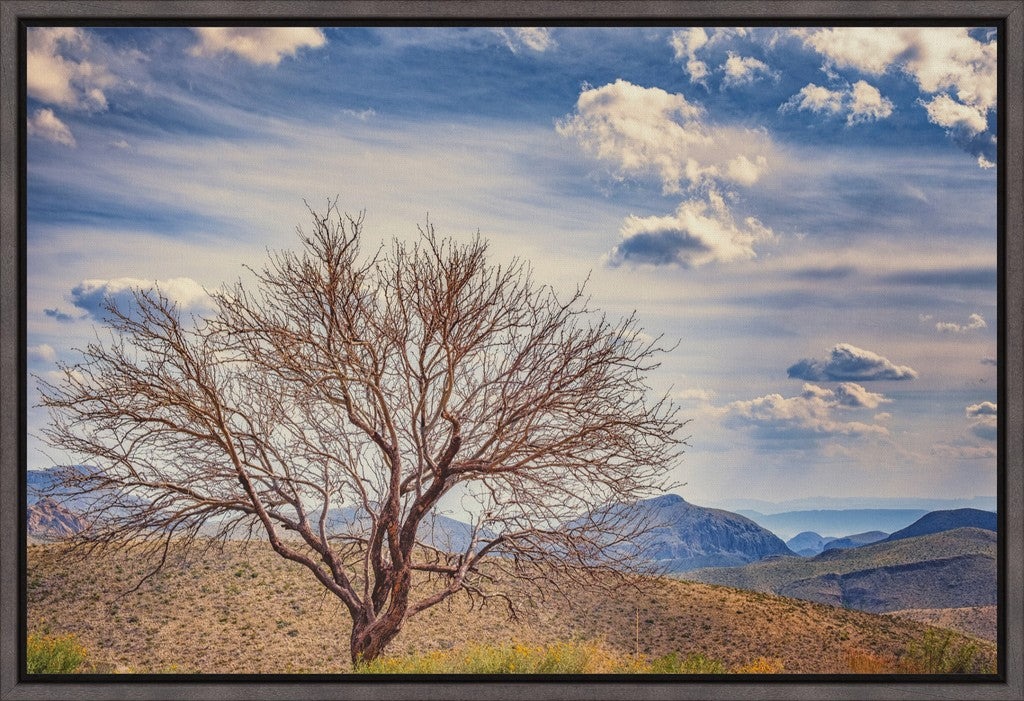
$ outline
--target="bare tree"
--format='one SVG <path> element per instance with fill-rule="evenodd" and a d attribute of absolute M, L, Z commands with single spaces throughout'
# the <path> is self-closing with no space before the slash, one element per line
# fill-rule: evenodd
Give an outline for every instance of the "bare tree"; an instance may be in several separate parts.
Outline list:
<path fill-rule="evenodd" d="M 251 288 L 239 283 L 212 295 L 213 313 L 187 318 L 157 289 L 137 290 L 131 309 L 108 303 L 110 342 L 89 344 L 80 363 L 64 367 L 60 382 L 41 383 L 42 403 L 52 411 L 46 438 L 93 468 L 66 471 L 62 488 L 92 497 L 79 547 L 135 547 L 164 563 L 173 543 L 189 545 L 255 528 L 281 556 L 306 567 L 352 615 L 352 661 L 376 658 L 409 618 L 461 591 L 481 600 L 500 596 L 514 616 L 517 606 L 507 582 L 527 580 L 541 589 L 585 585 L 600 571 L 622 582 L 644 569 L 637 538 L 648 528 L 627 506 L 666 487 L 666 470 L 682 449 L 675 409 L 668 400 L 649 400 L 645 378 L 659 349 L 631 318 L 613 324 L 589 309 L 581 288 L 565 299 L 534 283 L 524 262 L 489 266 L 481 239 L 463 245 L 438 238 L 428 223 L 415 244 L 396 242 L 368 256 L 359 251 L 362 217 L 343 216 L 331 202 L 307 234 L 299 229 L 302 251 L 272 254 Z M 440 499 L 451 491 L 475 502 L 471 527 L 455 553 L 429 536 Z"/>

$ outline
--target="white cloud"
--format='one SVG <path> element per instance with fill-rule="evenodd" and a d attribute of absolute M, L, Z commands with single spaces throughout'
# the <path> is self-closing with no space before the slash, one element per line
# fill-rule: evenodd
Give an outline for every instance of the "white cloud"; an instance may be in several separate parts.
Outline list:
<path fill-rule="evenodd" d="M 967 324 L 960 324 L 953 322 L 936 322 L 935 327 L 938 331 L 946 333 L 966 333 L 970 331 L 987 328 L 987 324 L 982 315 L 973 312 L 968 318 Z"/>
<path fill-rule="evenodd" d="M 376 116 L 377 115 L 376 111 L 371 108 L 367 108 L 362 110 L 342 109 L 341 112 L 344 116 L 356 119 L 360 121 L 366 121 Z"/>
<path fill-rule="evenodd" d="M 888 118 L 893 113 L 893 103 L 882 95 L 876 88 L 862 80 L 841 90 L 834 90 L 810 83 L 780 106 L 780 112 L 793 109 L 837 115 L 845 113 L 847 117 L 847 124 L 851 125 Z"/>
<path fill-rule="evenodd" d="M 755 244 L 769 240 L 773 237 L 772 231 L 754 218 L 749 218 L 741 225 L 736 223 L 720 195 L 711 191 L 708 202 L 693 200 L 681 202 L 674 215 L 642 217 L 628 216 L 620 231 L 623 239 L 608 256 L 608 264 L 615 266 L 625 263 L 695 267 L 714 262 L 728 262 L 750 259 L 756 257 Z"/>
<path fill-rule="evenodd" d="M 295 56 L 300 48 L 318 48 L 326 45 L 326 39 L 321 29 L 306 27 L 198 27 L 193 29 L 200 42 L 188 49 L 191 56 L 214 56 L 224 52 L 230 52 L 258 65 L 278 65 L 285 56 Z"/>
<path fill-rule="evenodd" d="M 847 120 L 847 124 L 851 124 L 870 121 L 875 121 L 889 117 L 893 111 L 893 105 L 891 101 L 881 95 L 878 89 L 864 81 L 860 80 L 853 84 L 849 106 L 850 113 Z"/>
<path fill-rule="evenodd" d="M 117 80 L 103 64 L 82 57 L 89 53 L 91 39 L 82 29 L 65 27 L 28 28 L 26 36 L 26 89 L 29 96 L 42 102 L 71 109 L 106 110 L 108 105 L 104 91 L 116 84 Z"/>
<path fill-rule="evenodd" d="M 846 343 L 840 343 L 832 348 L 827 360 L 804 359 L 787 368 L 788 377 L 815 381 L 828 380 L 838 381 L 847 380 L 865 381 L 886 380 L 907 380 L 916 378 L 918 374 L 912 367 L 896 365 L 887 359 L 871 351 L 865 350 Z"/>
<path fill-rule="evenodd" d="M 68 126 L 59 119 L 50 108 L 37 109 L 27 122 L 27 131 L 29 136 L 36 136 L 55 143 L 59 143 L 73 148 L 77 145 L 74 137 Z"/>
<path fill-rule="evenodd" d="M 840 113 L 843 109 L 844 93 L 811 83 L 809 83 L 780 107 L 781 110 L 790 109 L 797 109 L 817 112 Z"/>
<path fill-rule="evenodd" d="M 160 294 L 175 304 L 183 311 L 198 311 L 207 307 L 211 300 L 201 285 L 191 278 L 185 277 L 171 278 L 163 280 L 146 280 L 128 277 L 112 279 L 85 279 L 70 291 L 70 301 L 76 307 L 83 310 L 96 319 L 103 319 L 105 315 L 104 303 L 108 300 L 112 301 L 121 309 L 129 312 L 135 302 L 133 290 L 157 289 Z"/>
<path fill-rule="evenodd" d="M 518 53 L 523 47 L 539 53 L 544 52 L 557 46 L 549 28 L 537 27 L 515 27 L 513 28 L 501 28 L 494 30 L 504 39 L 507 46 L 513 53 Z"/>
<path fill-rule="evenodd" d="M 696 52 L 708 43 L 708 37 L 703 27 L 691 27 L 691 28 L 674 31 L 670 38 L 670 43 L 674 50 L 676 61 L 685 62 L 685 67 L 692 83 L 703 83 L 709 73 L 708 65 L 696 57 Z"/>
<path fill-rule="evenodd" d="M 993 416 L 997 415 L 998 407 L 996 403 L 985 401 L 976 404 L 967 406 L 965 409 L 965 416 L 970 417 L 989 416 Z"/>
<path fill-rule="evenodd" d="M 880 402 L 889 401 L 881 395 L 868 392 L 857 385 L 839 392 L 826 389 L 815 385 L 805 384 L 800 395 L 788 398 L 776 393 L 749 400 L 735 401 L 717 410 L 727 427 L 751 429 L 760 437 L 766 439 L 816 439 L 837 436 L 887 436 L 889 432 L 884 426 L 858 421 L 845 421 L 837 419 L 835 412 L 857 408 L 876 408 Z M 858 403 L 867 396 L 869 403 Z"/>
<path fill-rule="evenodd" d="M 988 113 L 995 109 L 997 97 L 997 44 L 992 37 L 985 41 L 976 40 L 965 27 L 846 27 L 838 28 L 793 31 L 804 43 L 827 59 L 826 72 L 832 67 L 849 68 L 873 75 L 880 75 L 891 69 L 899 70 L 912 78 L 922 92 L 936 97 L 918 102 L 926 109 L 930 121 L 949 130 L 954 138 L 969 152 L 979 157 L 979 167 L 991 163 L 994 146 L 991 139 L 979 141 L 964 137 L 976 136 L 986 132 Z"/>
<path fill-rule="evenodd" d="M 56 361 L 56 352 L 53 347 L 45 343 L 27 347 L 27 355 L 30 360 L 46 363 L 52 363 Z"/>
<path fill-rule="evenodd" d="M 655 174 L 660 180 L 664 194 L 680 192 L 684 185 L 706 184 L 716 179 L 749 185 L 756 181 L 767 167 L 770 144 L 762 132 L 723 128 L 707 123 L 704 110 L 678 93 L 669 93 L 659 88 L 645 88 L 620 79 L 614 83 L 581 91 L 574 114 L 558 121 L 557 130 L 562 136 L 575 138 L 586 153 L 612 167 L 617 178 Z"/>
<path fill-rule="evenodd" d="M 723 85 L 728 86 L 735 86 L 752 84 L 757 80 L 763 78 L 778 79 L 778 73 L 774 71 L 764 62 L 752 57 L 742 57 L 730 51 L 726 60 L 722 67 L 724 72 Z"/>
<path fill-rule="evenodd" d="M 919 101 L 926 109 L 930 122 L 951 130 L 963 130 L 971 134 L 979 134 L 987 129 L 986 109 L 964 104 L 956 101 L 945 94 L 941 94 L 928 101 Z"/>

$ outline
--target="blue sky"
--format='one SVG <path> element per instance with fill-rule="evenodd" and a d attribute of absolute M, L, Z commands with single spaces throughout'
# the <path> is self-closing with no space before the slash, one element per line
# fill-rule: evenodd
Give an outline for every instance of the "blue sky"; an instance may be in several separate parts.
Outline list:
<path fill-rule="evenodd" d="M 532 262 L 537 280 L 568 290 L 587 277 L 595 305 L 617 316 L 636 310 L 647 332 L 679 342 L 651 379 L 658 391 L 671 392 L 690 419 L 691 447 L 675 471 L 683 495 L 700 504 L 746 497 L 780 500 L 811 496 L 969 497 L 996 494 L 996 289 L 995 36 L 987 28 L 488 28 L 44 28 L 28 30 L 28 370 L 44 377 L 94 337 L 99 300 L 156 281 L 186 309 L 203 311 L 204 291 L 234 281 L 272 249 L 295 246 L 294 228 L 306 221 L 304 199 L 315 205 L 335 196 L 349 212 L 365 211 L 368 239 L 412 238 L 427 215 L 440 233 L 464 240 L 480 230 L 497 262 L 519 255 Z M 64 459 L 30 436 L 27 465 L 34 470 Z M 47 420 L 43 411 L 29 409 L 30 434 Z"/>

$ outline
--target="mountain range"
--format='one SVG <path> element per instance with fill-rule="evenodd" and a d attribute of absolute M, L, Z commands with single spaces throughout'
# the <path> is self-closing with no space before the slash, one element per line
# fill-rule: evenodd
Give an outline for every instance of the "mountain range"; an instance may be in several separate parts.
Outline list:
<path fill-rule="evenodd" d="M 929 511 L 919 509 L 817 509 L 769 514 L 748 510 L 742 510 L 738 512 L 784 539 L 791 538 L 802 532 L 809 531 L 825 536 L 838 537 L 871 531 L 881 531 L 891 533 L 907 527 Z"/>

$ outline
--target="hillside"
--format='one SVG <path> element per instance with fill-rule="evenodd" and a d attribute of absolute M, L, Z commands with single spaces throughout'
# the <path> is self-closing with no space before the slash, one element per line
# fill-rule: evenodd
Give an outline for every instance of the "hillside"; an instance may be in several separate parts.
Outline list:
<path fill-rule="evenodd" d="M 136 593 L 121 597 L 145 572 L 143 565 L 130 556 L 109 554 L 80 563 L 66 558 L 61 545 L 30 546 L 28 553 L 28 629 L 78 634 L 102 670 L 146 672 L 347 672 L 349 620 L 340 603 L 327 596 L 306 570 L 273 554 L 266 543 L 254 542 L 195 552 L 184 566 L 163 571 L 141 585 Z M 573 639 L 598 640 L 627 656 L 634 651 L 636 622 L 639 615 L 640 652 L 649 655 L 700 653 L 734 666 L 762 657 L 780 658 L 787 673 L 850 673 L 851 659 L 890 659 L 898 657 L 926 631 L 921 623 L 693 582 L 657 578 L 648 592 L 623 591 L 611 596 L 600 590 L 575 590 L 571 601 L 556 596 L 526 607 L 517 621 L 510 622 L 500 601 L 474 609 L 460 596 L 415 618 L 391 645 L 390 653 L 400 655 L 448 649 L 470 642 L 497 644 L 513 640 L 542 644 Z M 522 591 L 519 583 L 505 583 L 513 596 Z"/>
<path fill-rule="evenodd" d="M 665 572 L 682 572 L 703 567 L 738 566 L 772 556 L 793 554 L 781 539 L 745 517 L 726 511 L 701 507 L 689 503 L 679 496 L 670 494 L 640 502 L 639 506 L 650 518 L 650 524 L 657 526 L 645 541 L 648 555 Z"/>
<path fill-rule="evenodd" d="M 965 555 L 979 554 L 994 558 L 996 554 L 996 542 L 994 533 L 980 529 L 958 529 L 951 531 L 892 542 L 881 542 L 852 549 L 826 551 L 812 558 L 783 557 L 771 559 L 737 568 L 709 568 L 686 573 L 685 579 L 765 592 L 774 592 L 793 582 L 825 574 L 844 574 L 857 571 Z"/>
<path fill-rule="evenodd" d="M 905 618 L 961 632 L 976 637 L 996 642 L 997 638 L 997 605 L 986 606 L 932 609 L 905 609 L 888 612 L 886 615 Z"/>
<path fill-rule="evenodd" d="M 936 609 L 994 605 L 997 600 L 996 559 L 986 555 L 974 554 L 859 570 L 843 574 L 827 574 L 790 583 L 780 588 L 777 593 L 785 596 L 877 613 L 915 608 Z"/>
<path fill-rule="evenodd" d="M 975 509 L 957 509 L 955 510 L 937 511 L 926 514 L 912 524 L 890 535 L 887 540 L 892 541 L 966 527 L 979 528 L 992 531 L 997 531 L 997 513 Z"/>
<path fill-rule="evenodd" d="M 828 550 L 853 548 L 877 542 L 886 539 L 887 533 L 880 531 L 868 531 L 868 532 L 856 534 L 835 539 L 828 543 L 823 547 L 823 551 Z"/>

